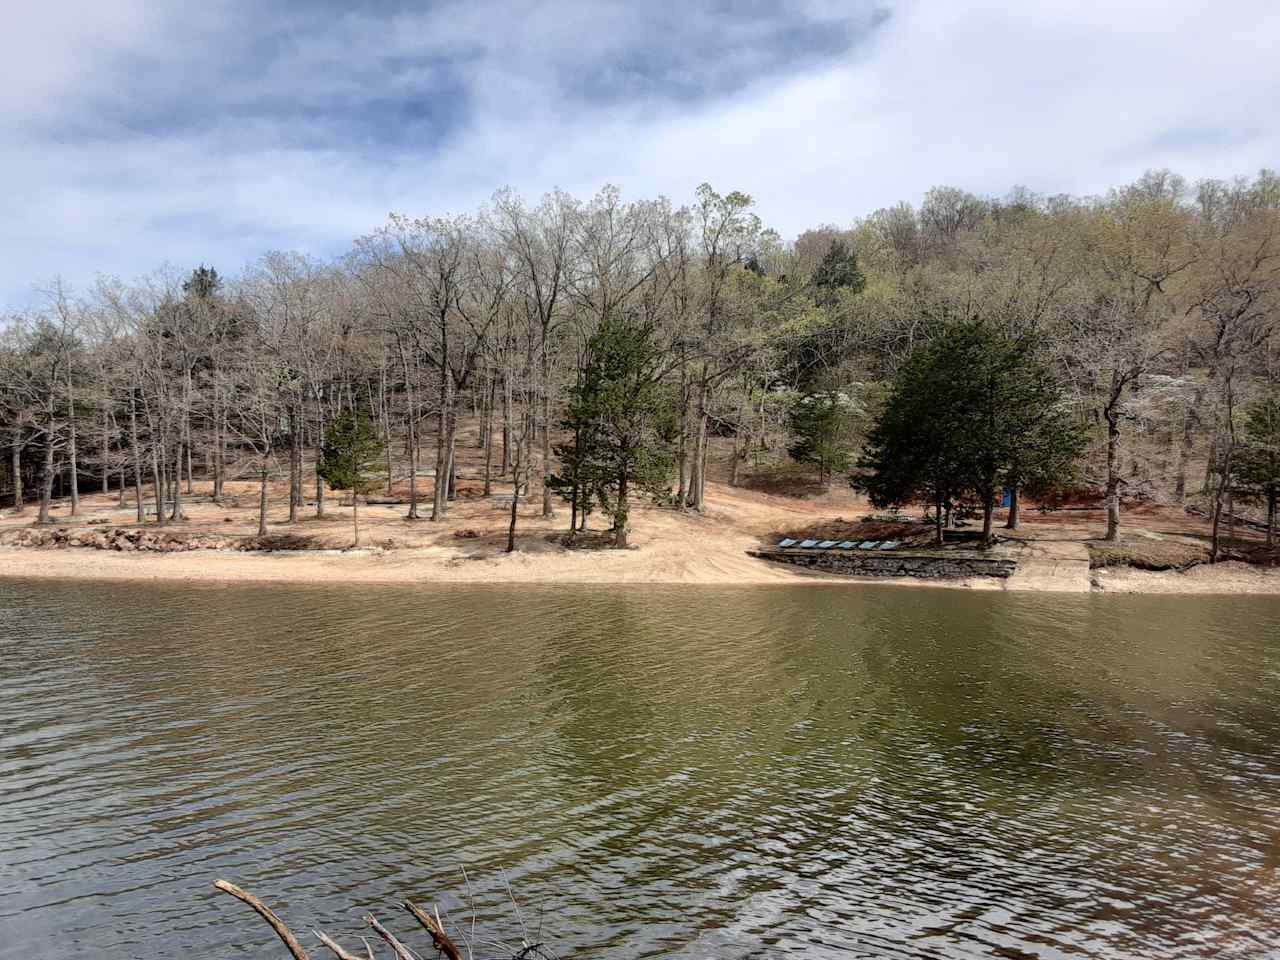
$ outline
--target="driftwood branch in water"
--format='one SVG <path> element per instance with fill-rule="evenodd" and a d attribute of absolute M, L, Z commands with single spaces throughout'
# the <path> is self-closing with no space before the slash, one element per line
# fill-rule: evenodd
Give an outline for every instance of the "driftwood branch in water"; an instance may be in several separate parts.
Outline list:
<path fill-rule="evenodd" d="M 458 947 L 445 933 L 440 923 L 412 902 L 407 900 L 402 904 L 408 912 L 431 934 L 434 946 L 450 960 L 462 960 L 462 955 Z"/>
<path fill-rule="evenodd" d="M 296 960 L 310 960 L 308 953 L 282 920 L 258 898 L 232 883 L 220 879 L 213 882 L 216 888 L 233 896 L 249 906 L 269 924 Z M 438 910 L 433 915 L 409 900 L 403 900 L 402 905 L 431 936 L 434 946 L 446 960 L 464 960 L 464 952 L 446 932 Z M 365 913 L 362 919 L 392 951 L 396 960 L 419 960 L 418 956 L 385 927 L 370 913 Z M 338 960 L 374 960 L 373 951 L 367 940 L 363 941 L 366 954 L 352 953 L 322 931 L 313 930 L 317 940 Z M 541 944 L 528 944 L 527 934 L 519 949 L 509 955 L 514 960 L 554 960 L 554 956 Z M 506 951 L 512 949 L 497 943 L 493 944 Z"/>
<path fill-rule="evenodd" d="M 255 910 L 274 930 L 296 960 L 310 960 L 309 956 L 301 944 L 279 917 L 258 898 L 230 882 L 220 879 L 213 882 L 216 888 L 235 897 Z"/>
<path fill-rule="evenodd" d="M 363 919 L 392 949 L 398 960 L 417 960 L 416 956 L 406 947 L 371 914 L 366 914 Z"/>
<path fill-rule="evenodd" d="M 348 951 L 327 935 L 317 929 L 314 933 L 323 945 L 329 949 L 340 960 L 366 960 L 366 958 Z"/>

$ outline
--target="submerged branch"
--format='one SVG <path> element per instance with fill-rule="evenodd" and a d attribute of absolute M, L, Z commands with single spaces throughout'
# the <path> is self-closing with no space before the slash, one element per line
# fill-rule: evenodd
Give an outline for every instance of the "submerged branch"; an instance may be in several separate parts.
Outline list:
<path fill-rule="evenodd" d="M 214 882 L 215 888 L 232 895 L 252 908 L 270 925 L 291 953 L 295 960 L 310 960 L 309 956 L 301 944 L 279 917 L 258 898 L 232 883 L 219 879 Z"/>

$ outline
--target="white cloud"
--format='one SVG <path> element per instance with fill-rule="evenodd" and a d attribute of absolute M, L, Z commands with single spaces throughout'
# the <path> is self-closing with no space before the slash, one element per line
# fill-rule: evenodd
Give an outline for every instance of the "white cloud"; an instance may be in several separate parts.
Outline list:
<path fill-rule="evenodd" d="M 1269 44 L 1280 32 L 1280 6 L 1267 2 L 1178 2 L 1107 5 L 979 0 L 967 4 L 897 3 L 889 20 L 842 56 L 809 56 L 798 46 L 779 64 L 777 33 L 735 27 L 732 72 L 700 72 L 696 61 L 673 64 L 679 80 L 708 85 L 705 97 L 674 97 L 645 53 L 662 65 L 663 22 L 631 6 L 479 5 L 389 21 L 348 14 L 277 34 L 272 61 L 255 66 L 242 46 L 273 16 L 251 17 L 238 5 L 210 5 L 197 25 L 152 4 L 122 2 L 21 14 L 0 49 L 21 75 L 0 94 L 0 172 L 12 188 L 0 201 L 0 304 L 20 305 L 55 272 L 84 283 L 99 269 L 132 277 L 161 263 L 215 262 L 228 273 L 268 247 L 293 247 L 321 255 L 339 250 L 394 209 L 417 213 L 469 210 L 504 183 L 535 195 L 556 185 L 584 194 L 611 180 L 633 196 L 660 193 L 685 201 L 700 180 L 753 193 L 765 220 L 789 235 L 820 221 L 844 222 L 944 182 L 997 194 L 1020 182 L 1042 192 L 1093 192 L 1133 179 L 1148 167 L 1169 166 L 1192 178 L 1246 173 L 1280 162 L 1280 70 Z M 447 75 L 458 85 L 467 108 L 460 124 L 421 138 L 355 136 L 326 105 L 428 93 Z M 625 97 L 603 98 L 565 87 L 564 71 L 631 63 Z M 199 122 L 166 122 L 174 90 L 190 93 Z M 673 37 L 684 43 L 718 26 L 714 16 L 695 14 Z M 843 5 L 810 3 L 785 12 L 791 18 L 840 15 Z M 290 110 L 254 111 L 258 99 Z"/>

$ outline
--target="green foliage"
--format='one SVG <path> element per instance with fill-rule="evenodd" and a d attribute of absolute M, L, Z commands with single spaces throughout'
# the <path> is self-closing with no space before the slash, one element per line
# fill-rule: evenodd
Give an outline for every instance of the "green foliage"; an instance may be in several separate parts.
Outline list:
<path fill-rule="evenodd" d="M 784 382 L 806 393 L 815 394 L 827 392 L 841 383 L 840 369 L 862 345 L 859 339 L 851 335 L 849 300 L 861 294 L 866 286 L 866 278 L 859 269 L 854 251 L 843 241 L 834 240 L 811 276 L 811 288 L 802 292 L 792 290 L 776 305 L 769 317 L 773 340 L 778 356 L 777 370 Z"/>
<path fill-rule="evenodd" d="M 222 281 L 216 269 L 202 265 L 193 270 L 191 276 L 182 285 L 183 292 L 194 298 L 205 299 L 211 297 L 219 291 L 222 285 Z"/>
<path fill-rule="evenodd" d="M 672 448 L 677 426 L 671 387 L 662 383 L 663 359 L 651 329 L 632 318 L 606 318 L 588 344 L 588 360 L 577 383 L 571 388 L 567 413 L 562 425 L 574 438 L 557 446 L 563 470 L 550 481 L 561 496 L 597 501 L 612 516 L 615 529 L 621 533 L 626 529 L 631 493 L 637 489 L 657 499 L 667 496 L 673 467 Z"/>
<path fill-rule="evenodd" d="M 355 494 L 367 494 L 376 488 L 380 478 L 386 477 L 383 460 L 385 444 L 367 415 L 344 411 L 326 429 L 317 472 L 334 490 L 351 490 Z"/>
<path fill-rule="evenodd" d="M 968 455 L 964 442 L 970 397 L 956 377 L 958 370 L 945 340 L 939 339 L 915 349 L 898 371 L 881 414 L 874 423 L 858 465 L 862 472 L 851 478 L 852 485 L 868 494 L 873 504 L 880 507 L 905 504 L 920 499 L 936 504 L 956 501 L 964 491 L 965 461 Z"/>
<path fill-rule="evenodd" d="M 799 463 L 817 466 L 820 482 L 825 483 L 833 472 L 848 469 L 852 455 L 852 447 L 860 411 L 859 407 L 845 394 L 836 390 L 802 395 L 789 411 L 788 428 L 794 440 L 787 450 L 791 458 Z"/>
<path fill-rule="evenodd" d="M 971 498 L 987 506 L 993 505 L 1001 485 L 1022 486 L 1040 494 L 1069 481 L 1085 439 L 1064 405 L 1061 390 L 1025 342 L 1008 339 L 980 320 L 952 325 L 942 336 L 916 349 L 900 369 L 859 464 L 862 472 L 850 479 L 854 486 L 866 491 L 877 506 L 896 505 L 922 499 L 936 505 L 948 505 Z"/>
<path fill-rule="evenodd" d="M 598 365 L 589 364 L 579 375 L 577 383 L 570 389 L 564 417 L 560 422 L 561 429 L 571 435 L 567 441 L 552 445 L 561 469 L 547 479 L 547 484 L 566 502 L 574 502 L 584 514 L 589 513 L 592 504 L 601 498 L 601 493 L 607 481 L 608 466 L 604 448 L 599 397 L 601 386 L 601 371 Z"/>
<path fill-rule="evenodd" d="M 1234 471 L 1238 493 L 1252 499 L 1272 501 L 1280 494 L 1280 390 L 1273 390 L 1248 408 L 1243 432 L 1245 442 L 1237 455 Z"/>
<path fill-rule="evenodd" d="M 815 271 L 812 280 L 814 286 L 818 291 L 819 303 L 835 303 L 841 290 L 854 294 L 860 293 L 866 287 L 866 278 L 859 269 L 855 252 L 841 240 L 835 240 Z"/>

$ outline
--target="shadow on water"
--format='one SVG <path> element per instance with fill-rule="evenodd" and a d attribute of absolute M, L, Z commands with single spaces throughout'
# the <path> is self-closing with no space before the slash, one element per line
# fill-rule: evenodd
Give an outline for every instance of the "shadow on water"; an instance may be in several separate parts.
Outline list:
<path fill-rule="evenodd" d="M 3 582 L 0 586 L 0 957 L 239 957 L 275 949 L 265 928 L 208 887 L 216 875 L 236 880 L 275 904 L 297 930 L 358 931 L 361 908 L 391 904 L 400 893 L 442 899 L 456 918 L 468 913 L 460 867 L 472 876 L 474 908 L 491 933 L 520 937 L 501 874 L 507 871 L 525 914 L 561 947 L 629 957 L 866 956 L 903 957 L 1254 957 L 1280 950 L 1273 835 L 1280 785 L 1280 602 L 1261 599 L 1024 596 L 865 588 L 196 588 Z"/>

